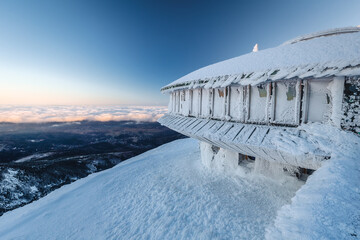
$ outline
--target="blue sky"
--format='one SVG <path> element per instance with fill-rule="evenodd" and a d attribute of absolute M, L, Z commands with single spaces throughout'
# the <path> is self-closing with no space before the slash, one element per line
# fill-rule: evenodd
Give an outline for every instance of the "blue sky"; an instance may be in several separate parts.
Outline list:
<path fill-rule="evenodd" d="M 300 35 L 330 28 L 360 25 L 360 0 L 311 0 L 296 1 L 292 0 L 256 1 L 124 1 L 81 1 L 73 0 L 51 1 L 33 1 L 3 0 L 0 4 L 0 104 L 101 104 L 166 105 L 167 97 L 161 94 L 159 88 L 192 71 L 210 64 L 250 52 L 255 44 L 259 43 L 259 49 L 274 47 L 285 41 Z"/>

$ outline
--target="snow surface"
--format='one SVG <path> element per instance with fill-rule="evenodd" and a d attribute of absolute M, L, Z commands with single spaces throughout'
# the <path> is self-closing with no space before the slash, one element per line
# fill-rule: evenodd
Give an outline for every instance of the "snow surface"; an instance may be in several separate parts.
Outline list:
<path fill-rule="evenodd" d="M 201 164 L 198 142 L 192 139 L 183 139 L 167 144 L 126 161 L 109 170 L 94 174 L 58 189 L 41 199 L 23 207 L 4 214 L 0 219 L 0 239 L 188 239 L 263 239 L 266 227 L 271 224 L 281 206 L 289 204 L 300 184 L 289 184 L 285 182 L 278 182 L 259 175 L 247 174 L 237 175 L 214 171 Z"/>
<path fill-rule="evenodd" d="M 276 217 L 275 224 L 268 227 L 266 235 L 267 239 L 360 239 L 360 137 L 354 134 L 342 131 L 336 128 L 319 124 L 312 124 L 302 126 L 306 131 L 310 132 L 316 137 L 318 142 L 325 149 L 332 152 L 331 159 L 328 161 L 312 175 L 308 179 L 306 184 L 297 192 L 290 205 L 283 206 Z M 332 135 L 331 140 L 327 137 Z"/>
<path fill-rule="evenodd" d="M 164 87 L 162 90 L 167 91 L 172 88 L 218 87 L 224 87 L 232 84 L 249 85 L 247 84 L 255 85 L 270 80 L 288 79 L 296 77 L 302 78 L 311 77 L 342 76 L 347 76 L 360 75 L 360 32 L 355 32 L 314 38 L 309 40 L 297 42 L 293 44 L 285 44 L 272 48 L 250 53 L 204 67 L 186 75 Z"/>
<path fill-rule="evenodd" d="M 360 239 L 360 136 L 326 125 L 315 123 L 298 127 L 312 135 L 307 141 L 314 141 L 326 151 L 331 152 L 331 159 L 309 177 L 306 183 L 300 187 L 299 182 L 274 180 L 258 174 L 273 166 L 262 162 L 253 164 L 259 171 L 253 171 L 246 165 L 241 171 L 233 162 L 201 163 L 198 142 L 192 139 L 178 140 L 147 152 L 124 162 L 111 169 L 91 175 L 72 184 L 67 185 L 39 200 L 23 207 L 4 214 L 0 219 L 0 239 L 231 239 Z M 232 154 L 220 148 L 218 158 L 225 160 L 221 155 Z M 279 174 L 278 167 L 267 172 Z M 299 147 L 304 147 L 306 143 L 302 142 Z"/>

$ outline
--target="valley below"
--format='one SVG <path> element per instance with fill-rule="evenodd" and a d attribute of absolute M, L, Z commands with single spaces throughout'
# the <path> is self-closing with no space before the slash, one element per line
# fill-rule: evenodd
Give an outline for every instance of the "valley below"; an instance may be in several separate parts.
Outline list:
<path fill-rule="evenodd" d="M 166 143 L 185 136 L 166 128 L 155 122 L 115 121 L 106 122 L 88 121 L 81 122 L 49 123 L 0 123 L 0 216 L 6 212 L 27 204 L 44 196 L 63 185 L 71 183 L 92 173 L 107 169 L 127 159 Z"/>

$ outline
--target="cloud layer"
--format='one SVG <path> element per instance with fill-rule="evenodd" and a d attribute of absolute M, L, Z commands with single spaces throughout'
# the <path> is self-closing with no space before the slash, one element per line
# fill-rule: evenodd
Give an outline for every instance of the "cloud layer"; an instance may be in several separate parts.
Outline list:
<path fill-rule="evenodd" d="M 167 107 L 161 106 L 0 106 L 0 122 L 12 122 L 16 123 L 27 122 L 25 123 L 34 122 L 67 122 L 88 120 L 93 121 L 119 121 L 124 120 L 147 121 L 155 121 L 163 115 L 167 111 Z"/>

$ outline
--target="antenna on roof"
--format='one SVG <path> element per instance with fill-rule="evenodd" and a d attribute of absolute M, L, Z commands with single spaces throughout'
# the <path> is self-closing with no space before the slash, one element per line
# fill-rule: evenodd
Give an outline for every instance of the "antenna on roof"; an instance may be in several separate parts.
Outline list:
<path fill-rule="evenodd" d="M 254 44 L 256 45 L 254 46 L 252 52 L 258 52 L 258 44 Z"/>

